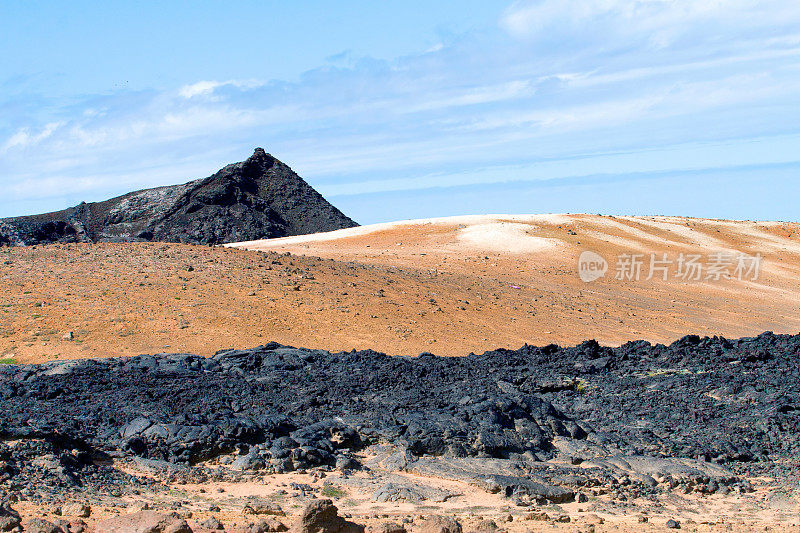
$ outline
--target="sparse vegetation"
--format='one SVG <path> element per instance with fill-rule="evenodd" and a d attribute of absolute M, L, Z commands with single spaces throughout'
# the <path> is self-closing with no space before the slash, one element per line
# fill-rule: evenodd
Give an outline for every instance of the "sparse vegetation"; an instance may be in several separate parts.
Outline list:
<path fill-rule="evenodd" d="M 333 485 L 327 484 L 321 489 L 321 494 L 324 496 L 337 499 L 341 499 L 347 495 L 346 491 L 340 487 L 337 487 Z"/>
<path fill-rule="evenodd" d="M 5 365 L 12 365 L 16 364 L 16 360 L 13 358 L 0 358 L 0 364 Z"/>

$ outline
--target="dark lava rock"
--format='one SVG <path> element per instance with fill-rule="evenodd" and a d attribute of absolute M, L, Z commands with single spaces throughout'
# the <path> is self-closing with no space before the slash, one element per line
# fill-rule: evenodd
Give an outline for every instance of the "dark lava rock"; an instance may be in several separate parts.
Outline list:
<path fill-rule="evenodd" d="M 568 501 L 591 479 L 542 470 L 531 476 L 531 464 L 560 456 L 567 445 L 569 458 L 593 449 L 603 453 L 583 458 L 640 473 L 631 486 L 645 495 L 659 486 L 712 494 L 753 489 L 732 474 L 714 474 L 686 463 L 669 466 L 666 457 L 711 463 L 740 475 L 760 475 L 768 471 L 796 480 L 799 473 L 785 459 L 800 455 L 800 336 L 766 334 L 738 340 L 688 337 L 668 346 L 637 342 L 610 349 L 590 342 L 573 348 L 527 346 L 464 357 L 392 357 L 372 351 L 333 353 L 270 344 L 249 350 L 224 350 L 209 358 L 183 354 L 0 366 L 0 438 L 20 441 L 12 448 L 0 442 L 0 481 L 34 497 L 37 490 L 101 490 L 111 494 L 135 480 L 108 465 L 107 456 L 125 454 L 158 469 L 168 470 L 175 479 L 202 475 L 187 466 L 221 454 L 237 453 L 250 468 L 278 472 L 344 464 L 342 458 L 371 445 L 391 445 L 397 449 L 384 459 L 399 469 L 431 468 L 469 475 L 477 463 L 495 459 L 511 465 L 524 458 L 528 474 L 481 469 L 481 479 L 490 481 L 492 490 L 523 501 Z M 603 359 L 601 367 L 585 364 Z M 542 383 L 573 384 L 542 387 Z"/>
<path fill-rule="evenodd" d="M 681 529 L 681 526 L 679 522 L 673 519 L 671 519 L 666 522 L 666 528 L 671 529 Z"/>
<path fill-rule="evenodd" d="M 179 242 L 197 244 L 213 244 L 314 233 L 356 226 L 354 222 L 329 203 L 289 167 L 258 147 L 252 156 L 244 162 L 228 165 L 210 177 L 179 185 L 142 190 L 101 202 L 86 203 L 61 211 L 37 215 L 0 219 L 0 245 L 32 245 L 59 242 L 121 242 L 146 241 Z"/>

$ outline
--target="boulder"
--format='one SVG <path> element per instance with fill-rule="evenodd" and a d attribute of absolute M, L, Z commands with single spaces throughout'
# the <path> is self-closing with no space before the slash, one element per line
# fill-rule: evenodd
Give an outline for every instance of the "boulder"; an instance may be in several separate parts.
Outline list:
<path fill-rule="evenodd" d="M 15 532 L 21 530 L 21 519 L 19 513 L 3 501 L 0 505 L 0 532 Z"/>
<path fill-rule="evenodd" d="M 223 531 L 225 530 L 224 526 L 217 518 L 212 516 L 201 521 L 197 524 L 200 531 L 214 532 L 217 531 Z"/>
<path fill-rule="evenodd" d="M 403 525 L 393 522 L 387 522 L 379 525 L 375 531 L 374 529 L 374 533 L 406 533 L 406 529 Z"/>
<path fill-rule="evenodd" d="M 365 529 L 364 526 L 347 521 L 343 518 L 338 516 L 338 508 L 334 505 L 330 499 L 319 499 L 311 502 L 303 512 L 298 523 L 295 528 L 296 533 L 364 533 Z"/>

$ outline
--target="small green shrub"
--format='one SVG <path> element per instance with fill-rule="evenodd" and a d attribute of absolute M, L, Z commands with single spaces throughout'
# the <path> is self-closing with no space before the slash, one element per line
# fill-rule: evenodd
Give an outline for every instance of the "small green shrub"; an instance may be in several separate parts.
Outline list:
<path fill-rule="evenodd" d="M 342 488 L 331 485 L 326 485 L 322 488 L 321 493 L 322 495 L 327 497 L 339 499 L 347 495 L 347 492 Z"/>

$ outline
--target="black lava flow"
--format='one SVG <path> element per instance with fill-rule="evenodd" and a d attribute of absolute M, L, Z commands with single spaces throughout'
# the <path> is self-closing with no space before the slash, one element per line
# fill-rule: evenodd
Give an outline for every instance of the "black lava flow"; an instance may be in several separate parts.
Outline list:
<path fill-rule="evenodd" d="M 405 447 L 413 454 L 505 458 L 522 453 L 544 460 L 554 456 L 553 440 L 557 437 L 587 442 L 628 454 L 700 459 L 761 472 L 800 454 L 800 336 L 766 334 L 737 340 L 688 336 L 667 347 L 638 340 L 613 349 L 589 340 L 576 347 L 531 346 L 462 357 L 392 357 L 372 351 L 335 353 L 269 344 L 253 349 L 220 351 L 210 359 L 188 354 L 154 355 L 4 367 L 0 370 L 0 439 L 35 441 L 81 453 L 125 454 L 189 465 L 221 454 L 257 447 L 265 460 L 282 471 L 335 463 L 348 453 L 379 442 Z"/>

